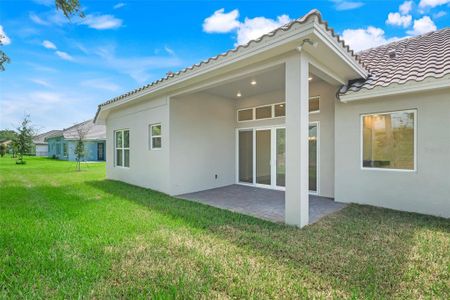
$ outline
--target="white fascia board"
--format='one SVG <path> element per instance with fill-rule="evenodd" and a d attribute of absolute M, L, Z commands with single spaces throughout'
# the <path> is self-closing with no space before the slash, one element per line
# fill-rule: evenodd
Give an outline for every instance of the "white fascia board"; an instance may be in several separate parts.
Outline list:
<path fill-rule="evenodd" d="M 370 90 L 361 90 L 357 92 L 354 92 L 348 95 L 340 95 L 340 101 L 344 103 L 363 100 L 387 96 L 413 93 L 438 89 L 449 88 L 450 86 L 450 75 L 442 78 L 437 79 L 433 78 L 419 82 L 413 81 L 408 82 L 404 84 L 392 84 L 386 87 L 377 87 Z"/>
<path fill-rule="evenodd" d="M 331 49 L 343 60 L 358 74 L 363 78 L 367 78 L 369 72 L 359 63 L 356 60 L 345 48 L 343 48 L 342 44 L 337 41 L 335 37 L 333 37 L 325 30 L 321 24 L 315 22 L 314 27 L 314 34 Z"/>

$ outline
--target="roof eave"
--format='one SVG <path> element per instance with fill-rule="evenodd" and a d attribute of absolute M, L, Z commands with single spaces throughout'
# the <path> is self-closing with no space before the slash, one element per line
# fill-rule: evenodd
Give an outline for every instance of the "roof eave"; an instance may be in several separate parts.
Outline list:
<path fill-rule="evenodd" d="M 449 88 L 450 86 L 450 76 L 444 76 L 446 77 L 438 78 L 430 77 L 422 81 L 416 81 L 412 80 L 407 82 L 403 84 L 397 84 L 393 83 L 388 86 L 381 86 L 368 90 L 360 90 L 356 92 L 349 92 L 346 94 L 342 95 L 341 94 L 339 98 L 341 102 L 345 103 L 387 96 L 400 95 L 420 92 L 434 90 Z"/>

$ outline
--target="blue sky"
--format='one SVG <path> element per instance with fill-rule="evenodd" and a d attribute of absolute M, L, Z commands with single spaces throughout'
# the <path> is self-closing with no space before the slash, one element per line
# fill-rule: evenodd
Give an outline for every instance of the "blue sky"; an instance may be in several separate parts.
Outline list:
<path fill-rule="evenodd" d="M 74 18 L 70 21 L 56 11 L 52 0 L 22 1 L 18 0 L 0 1 L 0 31 L 4 36 L 2 49 L 10 56 L 11 62 L 0 75 L 0 128 L 14 128 L 25 114 L 30 114 L 34 125 L 41 131 L 64 128 L 93 117 L 98 104 L 127 91 L 162 77 L 168 71 L 174 71 L 229 49 L 274 28 L 291 19 L 298 18 L 314 8 L 319 9 L 326 21 L 356 50 L 372 47 L 403 37 L 415 35 L 450 25 L 450 0 L 384 1 L 380 0 L 364 1 L 316 0 L 292 1 L 216 1 L 212 0 L 184 1 L 94 1 L 80 0 L 86 15 L 84 19 Z"/>

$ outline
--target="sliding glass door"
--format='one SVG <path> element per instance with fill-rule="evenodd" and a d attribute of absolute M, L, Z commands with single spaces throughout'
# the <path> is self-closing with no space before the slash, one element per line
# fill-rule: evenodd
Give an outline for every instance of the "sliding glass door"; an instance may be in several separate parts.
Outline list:
<path fill-rule="evenodd" d="M 285 186 L 285 128 L 265 128 L 263 129 L 243 129 L 238 131 L 238 182 L 266 186 L 275 188 Z"/>
<path fill-rule="evenodd" d="M 318 193 L 318 123 L 311 123 L 309 126 L 309 191 L 312 193 Z"/>
<path fill-rule="evenodd" d="M 238 182 L 243 183 L 282 189 L 285 187 L 286 173 L 286 158 L 285 154 L 286 148 L 286 129 L 281 127 L 273 128 L 261 128 L 240 129 L 238 132 Z M 309 126 L 309 192 L 318 194 L 319 190 L 319 122 L 312 122 Z"/>
<path fill-rule="evenodd" d="M 239 182 L 246 183 L 253 183 L 253 130 L 239 130 L 238 144 L 239 148 L 238 152 L 239 160 Z"/>
<path fill-rule="evenodd" d="M 256 184 L 271 185 L 272 180 L 271 179 L 271 150 L 272 146 L 271 139 L 271 129 L 266 129 L 262 130 L 256 130 Z"/>

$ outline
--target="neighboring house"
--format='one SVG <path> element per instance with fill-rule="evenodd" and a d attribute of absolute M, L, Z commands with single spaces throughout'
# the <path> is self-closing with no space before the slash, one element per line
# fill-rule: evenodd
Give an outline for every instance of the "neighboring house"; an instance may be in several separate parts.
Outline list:
<path fill-rule="evenodd" d="M 100 104 L 95 119 L 96 124 L 105 124 L 107 129 L 107 177 L 175 195 L 219 187 L 236 183 L 285 191 L 285 223 L 301 226 L 308 224 L 309 193 L 332 198 L 339 202 L 351 202 L 448 217 L 450 210 L 450 27 L 420 36 L 401 40 L 355 54 L 327 24 L 315 9 L 303 17 L 246 44 L 175 73 L 170 73 L 164 78 Z"/>
<path fill-rule="evenodd" d="M 45 139 L 50 136 L 56 135 L 57 134 L 62 132 L 59 130 L 52 130 L 47 132 L 37 135 L 33 137 L 33 143 L 35 147 L 35 152 L 36 156 L 47 157 L 48 155 L 48 144 Z"/>
<path fill-rule="evenodd" d="M 106 131 L 104 125 L 95 125 L 92 120 L 88 120 L 57 132 L 54 134 L 49 136 L 45 139 L 48 144 L 48 156 L 60 159 L 74 161 L 76 161 L 75 148 L 80 135 L 84 135 L 83 142 L 84 140 L 85 154 L 83 161 L 104 161 L 106 153 Z"/>

